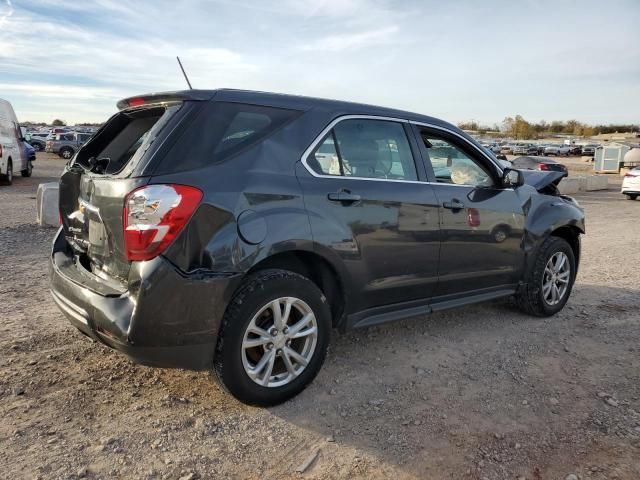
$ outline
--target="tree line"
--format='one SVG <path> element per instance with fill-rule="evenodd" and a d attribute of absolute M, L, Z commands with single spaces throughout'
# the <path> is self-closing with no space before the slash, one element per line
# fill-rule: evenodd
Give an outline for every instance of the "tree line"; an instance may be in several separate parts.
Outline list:
<path fill-rule="evenodd" d="M 631 124 L 588 125 L 577 120 L 559 121 L 553 121 L 549 123 L 543 120 L 536 123 L 528 122 L 520 114 L 513 117 L 506 117 L 501 124 L 495 124 L 492 126 L 482 125 L 475 121 L 463 122 L 458 123 L 458 127 L 464 130 L 470 130 L 477 131 L 482 134 L 489 132 L 499 132 L 504 135 L 516 139 L 535 139 L 551 134 L 566 134 L 578 136 L 591 136 L 601 134 L 625 132 L 640 132 L 640 126 Z"/>

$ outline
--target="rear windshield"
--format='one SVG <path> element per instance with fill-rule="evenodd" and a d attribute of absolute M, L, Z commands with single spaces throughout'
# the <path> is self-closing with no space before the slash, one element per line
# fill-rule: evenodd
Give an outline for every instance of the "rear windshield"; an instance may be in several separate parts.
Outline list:
<path fill-rule="evenodd" d="M 108 175 L 118 173 L 126 166 L 133 166 L 146 151 L 169 118 L 180 108 L 180 104 L 174 104 L 169 106 L 152 106 L 122 111 L 112 117 L 79 152 L 75 162 L 96 173 Z M 85 140 L 88 135 L 84 138 L 80 137 L 80 140 Z"/>
<path fill-rule="evenodd" d="M 166 154 L 159 165 L 155 173 L 170 173 L 200 168 L 212 163 L 220 162 L 254 145 L 274 132 L 297 114 L 297 111 L 278 108 L 237 103 L 217 102 L 210 102 L 205 104 L 195 120 Z"/>

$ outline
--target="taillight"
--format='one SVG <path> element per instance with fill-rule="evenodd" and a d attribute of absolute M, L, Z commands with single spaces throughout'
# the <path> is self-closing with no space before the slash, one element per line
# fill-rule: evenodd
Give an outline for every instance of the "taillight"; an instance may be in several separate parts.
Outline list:
<path fill-rule="evenodd" d="M 0 158 L 2 158 L 2 145 L 0 145 Z"/>
<path fill-rule="evenodd" d="M 542 171 L 546 171 L 550 170 L 549 166 L 547 164 L 543 163 L 539 163 L 538 166 L 538 170 Z"/>
<path fill-rule="evenodd" d="M 124 241 L 126 256 L 131 261 L 138 261 L 149 260 L 162 253 L 176 237 L 189 220 L 202 199 L 202 192 L 198 189 L 190 186 L 167 184 L 145 186 L 135 190 L 128 194 L 125 200 L 123 215 Z"/>
<path fill-rule="evenodd" d="M 629 172 L 624 175 L 624 178 L 636 178 L 640 175 L 636 175 Z"/>

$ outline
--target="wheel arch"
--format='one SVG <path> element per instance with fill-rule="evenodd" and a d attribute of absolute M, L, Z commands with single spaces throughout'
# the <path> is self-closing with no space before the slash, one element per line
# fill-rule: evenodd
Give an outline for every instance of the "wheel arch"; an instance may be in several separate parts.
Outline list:
<path fill-rule="evenodd" d="M 550 233 L 550 236 L 558 237 L 564 239 L 570 245 L 574 255 L 576 263 L 576 269 L 579 264 L 581 250 L 580 239 L 580 235 L 584 233 L 581 229 L 574 225 L 564 225 L 557 228 Z"/>
<path fill-rule="evenodd" d="M 281 269 L 300 274 L 314 282 L 327 298 L 331 308 L 333 327 L 338 326 L 346 311 L 346 296 L 344 280 L 333 265 L 321 255 L 313 251 L 303 250 L 289 250 L 282 252 L 275 253 L 263 259 L 254 265 L 247 271 L 247 275 L 266 269 Z"/>

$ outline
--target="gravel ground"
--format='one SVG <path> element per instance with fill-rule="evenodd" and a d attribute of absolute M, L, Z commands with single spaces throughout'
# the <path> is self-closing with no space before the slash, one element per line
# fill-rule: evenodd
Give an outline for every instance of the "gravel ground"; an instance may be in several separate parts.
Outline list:
<path fill-rule="evenodd" d="M 327 361 L 315 382 L 297 398 L 276 408 L 261 409 L 244 406 L 221 391 L 207 374 L 141 367 L 78 334 L 58 312 L 47 289 L 47 259 L 53 231 L 35 226 L 35 191 L 38 183 L 56 178 L 63 161 L 40 154 L 31 179 L 17 178 L 11 187 L 0 187 L 0 251 L 0 478 L 285 478 L 574 479 L 640 479 L 640 271 L 637 253 L 640 249 L 640 201 L 626 201 L 619 193 L 619 180 L 610 190 L 576 196 L 587 212 L 588 233 L 583 240 L 583 259 L 575 289 L 566 309 L 552 319 L 536 319 L 521 314 L 507 301 L 468 307 L 342 335 L 334 334 Z"/>

